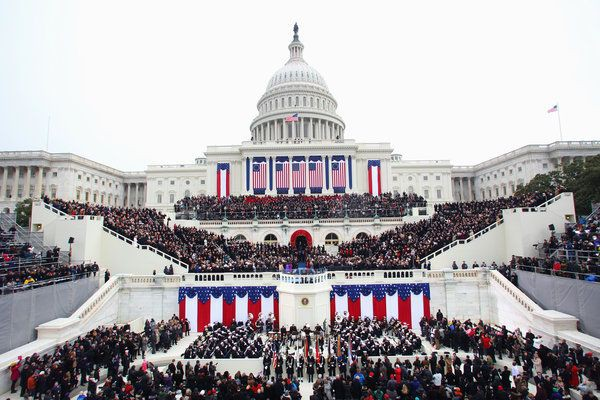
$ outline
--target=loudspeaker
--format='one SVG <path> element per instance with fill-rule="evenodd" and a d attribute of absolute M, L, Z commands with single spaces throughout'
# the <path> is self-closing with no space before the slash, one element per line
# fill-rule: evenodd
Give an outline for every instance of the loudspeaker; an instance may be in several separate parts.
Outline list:
<path fill-rule="evenodd" d="M 555 227 L 554 224 L 550 224 L 548 227 L 550 231 L 555 231 Z"/>
<path fill-rule="evenodd" d="M 74 243 L 74 239 L 73 237 L 69 237 L 68 242 L 69 244 L 73 244 Z"/>

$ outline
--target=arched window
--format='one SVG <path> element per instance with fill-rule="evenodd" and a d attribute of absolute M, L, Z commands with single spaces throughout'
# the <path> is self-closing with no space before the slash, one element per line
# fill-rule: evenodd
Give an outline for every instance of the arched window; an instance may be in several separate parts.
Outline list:
<path fill-rule="evenodd" d="M 333 233 L 330 233 L 326 235 L 325 240 L 325 245 L 338 245 L 339 243 L 339 238 L 337 234 Z"/>
<path fill-rule="evenodd" d="M 264 239 L 264 242 L 268 244 L 273 244 L 278 242 L 277 237 L 273 234 L 267 234 Z"/>
<path fill-rule="evenodd" d="M 368 238 L 368 234 L 364 232 L 361 232 L 357 234 L 356 237 L 357 240 L 364 240 Z"/>
<path fill-rule="evenodd" d="M 239 234 L 234 237 L 231 239 L 235 242 L 243 242 L 247 241 L 247 239 L 243 234 Z"/>

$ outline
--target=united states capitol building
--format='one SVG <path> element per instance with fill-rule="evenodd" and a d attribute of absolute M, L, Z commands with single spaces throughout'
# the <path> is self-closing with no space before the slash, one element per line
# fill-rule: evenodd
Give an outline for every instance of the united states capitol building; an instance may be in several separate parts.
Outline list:
<path fill-rule="evenodd" d="M 257 104 L 258 114 L 250 124 L 250 139 L 239 144 L 226 146 L 208 146 L 204 155 L 190 164 L 150 165 L 143 171 L 125 172 L 70 153 L 51 153 L 43 151 L 0 151 L 0 205 L 3 210 L 12 209 L 17 201 L 30 197 L 39 198 L 43 195 L 70 200 L 117 206 L 150 207 L 170 211 L 179 199 L 192 195 L 287 194 L 380 193 L 418 193 L 430 203 L 491 199 L 510 195 L 539 173 L 546 173 L 574 160 L 600 154 L 600 141 L 570 141 L 528 145 L 473 166 L 454 166 L 447 160 L 406 160 L 386 142 L 358 143 L 346 136 L 346 125 L 342 117 L 336 113 L 338 103 L 329 89 L 323 76 L 304 60 L 304 44 L 300 41 L 296 25 L 292 42 L 288 46 L 289 60 L 273 74 Z"/>

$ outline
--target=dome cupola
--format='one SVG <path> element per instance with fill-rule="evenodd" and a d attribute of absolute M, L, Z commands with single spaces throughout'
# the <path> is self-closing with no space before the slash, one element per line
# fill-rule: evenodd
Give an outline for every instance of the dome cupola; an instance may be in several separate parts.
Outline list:
<path fill-rule="evenodd" d="M 288 46 L 289 58 L 285 65 L 274 73 L 269 81 L 265 92 L 259 101 L 257 106 L 259 114 L 251 124 L 252 139 L 253 143 L 276 142 L 299 142 L 323 140 L 343 140 L 345 125 L 341 118 L 336 114 L 337 103 L 331 94 L 322 75 L 305 61 L 303 56 L 304 46 L 299 39 L 298 30 L 298 25 L 294 24 L 294 33 L 292 42 Z"/>

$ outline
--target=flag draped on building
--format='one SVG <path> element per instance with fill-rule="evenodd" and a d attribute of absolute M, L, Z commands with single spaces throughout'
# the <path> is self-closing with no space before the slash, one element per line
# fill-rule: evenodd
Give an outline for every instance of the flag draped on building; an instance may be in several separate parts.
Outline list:
<path fill-rule="evenodd" d="M 241 287 L 179 287 L 179 318 L 187 318 L 190 322 L 190 328 L 192 332 L 202 332 L 208 324 L 219 322 L 229 325 L 233 320 L 245 322 L 251 317 L 254 322 L 262 312 L 262 318 L 267 318 L 272 312 L 277 324 L 279 320 L 278 293 L 275 286 L 255 286 Z"/>
<path fill-rule="evenodd" d="M 267 163 L 265 157 L 254 157 L 252 165 L 252 186 L 255 194 L 265 194 L 266 189 L 267 185 Z"/>
<path fill-rule="evenodd" d="M 344 156 L 332 156 L 331 166 L 332 172 L 332 186 L 335 193 L 345 193 L 346 183 L 346 162 Z"/>
<path fill-rule="evenodd" d="M 288 194 L 290 185 L 290 168 L 289 157 L 276 157 L 275 164 L 275 177 L 277 194 Z"/>
<path fill-rule="evenodd" d="M 368 160 L 368 179 L 369 193 L 374 196 L 378 196 L 381 195 L 381 164 L 380 160 Z"/>
<path fill-rule="evenodd" d="M 217 197 L 230 197 L 230 163 L 217 163 Z"/>
<path fill-rule="evenodd" d="M 306 162 L 304 156 L 293 156 L 292 159 L 292 187 L 295 194 L 304 194 L 306 186 Z"/>
<path fill-rule="evenodd" d="M 418 327 L 421 319 L 430 316 L 430 289 L 428 283 L 420 283 L 416 284 L 392 284 L 370 285 L 333 285 L 330 294 L 330 318 L 335 318 L 336 312 L 343 316 L 345 312 L 351 317 L 385 318 L 389 319 L 394 318 L 414 328 Z"/>
<path fill-rule="evenodd" d="M 318 194 L 322 193 L 323 187 L 323 162 L 321 156 L 310 156 L 308 160 L 309 180 L 309 184 L 310 192 L 314 194 Z"/>

